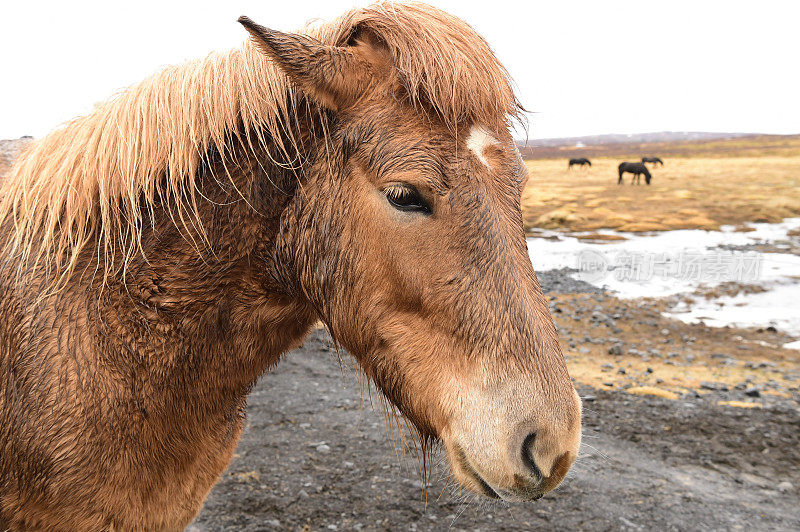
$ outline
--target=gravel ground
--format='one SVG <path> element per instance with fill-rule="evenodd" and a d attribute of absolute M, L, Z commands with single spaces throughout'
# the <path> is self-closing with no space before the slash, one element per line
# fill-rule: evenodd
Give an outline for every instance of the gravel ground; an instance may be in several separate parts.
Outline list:
<path fill-rule="evenodd" d="M 247 429 L 231 466 L 209 496 L 203 511 L 189 530 L 523 530 L 539 528 L 582 530 L 656 529 L 667 530 L 800 530 L 797 487 L 800 476 L 800 412 L 795 408 L 736 409 L 716 406 L 711 396 L 675 401 L 585 388 L 584 449 L 563 487 L 536 503 L 505 505 L 476 499 L 444 484 L 445 467 L 436 467 L 426 504 L 415 455 L 396 450 L 383 416 L 362 402 L 355 376 L 342 372 L 325 331 L 318 331 L 261 381 L 251 395 Z"/>
<path fill-rule="evenodd" d="M 247 428 L 233 462 L 211 494 L 190 531 L 241 530 L 601 530 L 800 530 L 800 409 L 793 400 L 771 400 L 764 408 L 742 409 L 716 405 L 719 399 L 729 398 L 725 391 L 705 390 L 703 395 L 687 394 L 676 400 L 580 387 L 584 402 L 584 445 L 580 457 L 564 484 L 554 493 L 535 503 L 506 505 L 473 497 L 446 482 L 447 468 L 440 453 L 426 497 L 415 453 L 394 442 L 378 400 L 372 409 L 367 392 L 363 398 L 354 371 L 342 369 L 325 330 L 317 330 L 299 350 L 289 353 L 276 369 L 262 378 L 250 397 Z M 539 275 L 545 291 L 581 291 L 589 288 L 569 278 L 567 270 Z"/>
<path fill-rule="evenodd" d="M 544 292 L 548 294 L 553 293 L 561 294 L 574 293 L 601 294 L 605 294 L 605 290 L 584 281 L 574 279 L 571 274 L 578 271 L 570 267 L 541 272 L 537 272 L 537 277 Z"/>

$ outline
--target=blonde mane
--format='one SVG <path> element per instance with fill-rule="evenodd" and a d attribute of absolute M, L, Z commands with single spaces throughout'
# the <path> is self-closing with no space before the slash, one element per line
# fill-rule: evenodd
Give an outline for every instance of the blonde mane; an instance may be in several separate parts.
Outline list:
<path fill-rule="evenodd" d="M 64 280 L 74 271 L 82 250 L 92 243 L 104 276 L 126 265 L 132 254 L 139 251 L 146 211 L 161 202 L 171 205 L 174 222 L 202 230 L 196 206 L 196 177 L 212 149 L 224 156 L 232 152 L 234 142 L 249 148 L 289 136 L 290 113 L 299 96 L 286 78 L 249 40 L 240 48 L 162 70 L 97 107 L 91 114 L 75 119 L 36 142 L 21 156 L 5 180 L 0 208 L 0 224 L 14 226 L 4 245 L 5 258 L 16 257 L 20 271 L 31 272 L 40 267 Z M 368 29 L 388 46 L 400 78 L 412 102 L 438 114 L 452 130 L 469 122 L 499 126 L 518 116 L 520 108 L 512 90 L 508 74 L 479 35 L 463 21 L 425 4 L 382 3 L 348 12 L 335 21 L 301 30 L 328 45 L 344 45 L 356 30 Z M 277 146 L 288 154 L 295 146 Z"/>

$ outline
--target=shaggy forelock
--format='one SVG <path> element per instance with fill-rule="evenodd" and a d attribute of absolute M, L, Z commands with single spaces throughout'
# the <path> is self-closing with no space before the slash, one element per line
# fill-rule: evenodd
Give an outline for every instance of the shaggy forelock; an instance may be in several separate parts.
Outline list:
<path fill-rule="evenodd" d="M 419 3 L 403 4 L 387 2 L 349 12 L 330 25 L 321 27 L 318 36 L 323 42 L 338 45 L 344 44 L 354 32 L 368 30 L 378 36 L 389 48 L 402 83 L 413 103 L 429 104 L 453 130 L 460 124 L 478 123 L 494 126 L 519 115 L 520 107 L 512 89 L 508 73 L 492 52 L 487 42 L 462 20 L 431 6 Z"/>

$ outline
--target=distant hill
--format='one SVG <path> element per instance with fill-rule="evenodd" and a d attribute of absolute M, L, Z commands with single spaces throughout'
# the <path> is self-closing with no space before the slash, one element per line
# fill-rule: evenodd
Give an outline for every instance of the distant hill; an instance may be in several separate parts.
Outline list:
<path fill-rule="evenodd" d="M 586 146 L 625 143 L 646 143 L 724 139 L 754 136 L 758 133 L 693 132 L 679 132 L 668 131 L 659 132 L 628 134 L 609 134 L 574 137 L 550 138 L 522 140 L 516 141 L 519 147 L 533 147 L 544 146 L 548 147 L 567 146 Z"/>
<path fill-rule="evenodd" d="M 22 138 L 10 140 L 0 140 L 0 177 L 4 176 L 20 153 L 33 139 L 30 137 L 22 137 Z"/>
<path fill-rule="evenodd" d="M 526 141 L 516 141 L 524 159 L 541 159 L 587 157 L 620 157 L 637 159 L 643 156 L 676 157 L 707 156 L 716 157 L 778 155 L 795 155 L 800 145 L 800 135 L 770 135 L 742 133 L 679 132 L 662 132 L 639 134 L 617 134 L 564 138 L 542 139 L 533 139 Z"/>

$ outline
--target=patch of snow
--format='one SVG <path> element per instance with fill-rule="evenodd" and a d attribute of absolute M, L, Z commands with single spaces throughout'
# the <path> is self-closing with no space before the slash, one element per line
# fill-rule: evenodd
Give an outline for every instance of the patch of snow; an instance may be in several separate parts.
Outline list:
<path fill-rule="evenodd" d="M 800 218 L 791 218 L 775 224 L 759 223 L 747 224 L 754 229 L 749 232 L 736 232 L 732 226 L 724 226 L 718 231 L 694 230 L 676 230 L 649 234 L 623 233 L 610 230 L 600 230 L 595 233 L 624 236 L 626 240 L 598 241 L 583 241 L 556 231 L 541 231 L 540 236 L 528 238 L 528 251 L 536 272 L 567 267 L 577 269 L 574 277 L 615 292 L 619 298 L 662 297 L 693 292 L 701 286 L 712 287 L 730 281 L 761 286 L 766 291 L 708 300 L 698 296 L 692 308 L 676 307 L 671 314 L 687 322 L 704 321 L 707 325 L 772 326 L 790 333 L 800 334 L 800 256 L 786 253 L 768 253 L 726 250 L 726 246 L 742 246 L 786 240 L 788 231 L 800 227 Z"/>
<path fill-rule="evenodd" d="M 800 340 L 798 340 L 793 342 L 787 343 L 782 346 L 783 348 L 800 350 Z"/>
<path fill-rule="evenodd" d="M 709 326 L 753 326 L 766 327 L 771 326 L 783 331 L 800 334 L 800 283 L 795 282 L 791 284 L 778 283 L 765 292 L 746 294 L 740 293 L 733 297 L 725 296 L 715 299 L 697 298 L 689 308 L 683 303 L 675 307 L 668 315 L 688 323 L 702 322 Z M 798 344 L 800 350 L 800 342 L 793 342 Z"/>

